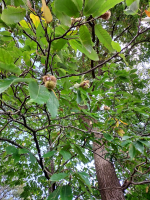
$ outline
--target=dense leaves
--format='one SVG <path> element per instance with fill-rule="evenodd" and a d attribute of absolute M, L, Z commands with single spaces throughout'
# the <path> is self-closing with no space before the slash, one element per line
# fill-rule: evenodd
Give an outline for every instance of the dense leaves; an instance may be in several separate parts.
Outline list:
<path fill-rule="evenodd" d="M 100 151 L 105 148 L 104 152 L 101 157 L 114 165 L 118 177 L 121 181 L 126 199 L 137 199 L 139 194 L 140 198 L 146 200 L 149 196 L 149 169 L 150 159 L 149 155 L 150 141 L 150 116 L 149 65 L 149 24 L 143 23 L 141 19 L 146 17 L 144 10 L 149 10 L 148 1 L 130 0 L 123 1 L 119 0 L 67 0 L 41 1 L 5 0 L 1 2 L 0 37 L 0 146 L 0 190 L 6 190 L 6 187 L 16 191 L 16 186 L 22 190 L 17 193 L 23 199 L 67 200 L 76 199 L 100 199 L 101 188 L 98 187 L 96 172 L 93 162 L 95 151 L 92 143 L 100 145 Z M 52 89 L 48 88 L 45 82 L 50 82 L 53 75 L 57 78 L 57 85 Z M 111 17 L 107 21 L 105 14 L 107 10 L 111 10 Z M 44 76 L 48 74 L 52 75 L 45 81 Z M 100 139 L 95 139 L 95 134 L 101 135 Z M 12 197 L 9 191 L 8 196 Z"/>

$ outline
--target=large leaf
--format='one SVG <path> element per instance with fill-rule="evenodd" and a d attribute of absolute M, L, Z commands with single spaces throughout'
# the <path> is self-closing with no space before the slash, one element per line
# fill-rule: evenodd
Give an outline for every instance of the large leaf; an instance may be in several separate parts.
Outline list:
<path fill-rule="evenodd" d="M 32 153 L 29 152 L 30 160 L 33 165 L 36 161 L 36 158 L 34 157 Z"/>
<path fill-rule="evenodd" d="M 56 190 L 53 191 L 55 192 L 53 192 L 49 195 L 47 200 L 58 200 L 58 196 L 60 195 L 61 187 L 59 185 L 59 188 L 58 186 Z"/>
<path fill-rule="evenodd" d="M 42 0 L 43 12 L 45 18 L 47 23 L 50 23 L 53 19 L 53 17 L 48 6 L 46 4 L 45 0 Z"/>
<path fill-rule="evenodd" d="M 84 154 L 82 152 L 80 148 L 76 145 L 74 145 L 74 149 L 75 151 L 79 156 L 82 162 L 86 164 L 88 161 Z"/>
<path fill-rule="evenodd" d="M 82 43 L 79 43 L 79 42 L 75 40 L 73 40 L 69 41 L 69 42 L 72 48 L 76 50 L 77 49 L 81 52 L 83 53 L 92 60 L 97 61 L 99 60 L 98 56 L 95 50 L 93 48 L 91 53 L 90 53 L 87 51 L 85 47 L 80 44 Z"/>
<path fill-rule="evenodd" d="M 137 13 L 139 6 L 139 0 L 136 0 L 123 12 L 127 15 L 135 15 Z"/>
<path fill-rule="evenodd" d="M 144 146 L 142 142 L 138 141 L 137 141 L 133 143 L 136 149 L 142 153 L 144 153 Z"/>
<path fill-rule="evenodd" d="M 135 157 L 136 153 L 136 152 L 135 148 L 133 144 L 130 144 L 129 153 L 129 157 L 130 155 L 131 160 Z"/>
<path fill-rule="evenodd" d="M 83 11 L 84 15 L 87 16 L 94 14 L 98 9 L 99 11 L 99 9 L 105 1 L 106 0 L 88 0 Z"/>
<path fill-rule="evenodd" d="M 53 119 L 54 118 L 56 117 L 59 105 L 59 102 L 53 91 L 50 91 L 49 98 L 46 105 L 47 105 L 47 108 L 50 113 Z"/>
<path fill-rule="evenodd" d="M 47 158 L 52 156 L 57 152 L 55 151 L 51 151 L 43 155 L 44 158 Z"/>
<path fill-rule="evenodd" d="M 71 186 L 67 185 L 63 186 L 62 186 L 60 194 L 61 200 L 72 200 L 73 196 L 72 193 Z"/>
<path fill-rule="evenodd" d="M 113 48 L 114 49 L 118 52 L 122 51 L 121 50 L 121 46 L 119 45 L 120 44 L 114 41 L 112 41 L 111 44 Z"/>
<path fill-rule="evenodd" d="M 110 36 L 106 30 L 102 28 L 103 27 L 99 24 L 98 23 L 95 27 L 95 32 L 99 40 L 109 51 L 113 52 L 114 51 L 111 44 L 112 40 L 111 36 Z"/>
<path fill-rule="evenodd" d="M 72 0 L 77 7 L 79 11 L 82 9 L 83 4 L 83 0 Z"/>
<path fill-rule="evenodd" d="M 17 153 L 17 148 L 13 146 L 7 146 L 6 149 L 7 154 L 12 154 Z"/>
<path fill-rule="evenodd" d="M 20 74 L 21 72 L 21 70 L 16 66 L 12 63 L 13 64 L 7 64 L 0 62 L 0 69 L 12 72 L 16 74 Z"/>
<path fill-rule="evenodd" d="M 0 49 L 0 69 L 12 72 L 18 74 L 22 73 L 21 72 L 21 70 L 16 66 L 15 65 L 13 62 L 13 58 L 10 53 L 5 50 L 1 48 Z"/>
<path fill-rule="evenodd" d="M 58 153 L 60 153 L 62 155 L 65 160 L 69 160 L 71 158 L 71 154 L 69 152 L 62 150 Z"/>
<path fill-rule="evenodd" d="M 2 13 L 1 19 L 7 24 L 12 24 L 17 23 L 24 19 L 26 12 L 27 11 L 23 8 L 19 7 L 16 8 L 11 6 L 7 6 L 7 9 L 4 9 Z"/>
<path fill-rule="evenodd" d="M 64 1 L 60 0 L 56 0 L 55 3 L 55 10 L 59 10 L 65 14 L 71 17 L 78 17 L 79 13 L 79 11 L 77 7 L 72 0 L 62 0 Z"/>
<path fill-rule="evenodd" d="M 39 104 L 43 104 L 47 102 L 49 98 L 50 95 L 49 92 L 46 87 L 42 85 L 38 85 L 37 82 L 33 81 L 29 83 L 29 91 L 30 97 L 31 99 L 27 102 L 29 103 L 34 102 Z"/>
<path fill-rule="evenodd" d="M 57 17 L 63 25 L 68 26 L 72 25 L 71 24 L 71 18 L 67 15 L 62 12 L 61 12 L 58 10 L 56 10 L 55 13 Z M 57 26 L 56 30 L 58 28 Z"/>
<path fill-rule="evenodd" d="M 87 173 L 83 172 L 80 172 L 78 173 L 79 175 L 86 185 L 90 186 L 89 175 Z"/>
<path fill-rule="evenodd" d="M 53 51 L 57 51 L 57 52 L 61 50 L 67 42 L 68 41 L 64 39 L 60 39 L 52 42 Z"/>
<path fill-rule="evenodd" d="M 91 53 L 93 49 L 92 47 L 92 43 L 91 36 L 88 29 L 85 25 L 82 25 L 80 28 L 79 33 L 81 41 L 83 45 L 87 50 L 87 52 L 88 50 L 90 54 Z"/>
<path fill-rule="evenodd" d="M 126 5 L 129 6 L 136 0 L 126 0 Z"/>
<path fill-rule="evenodd" d="M 106 0 L 108 1 L 104 1 L 106 2 L 101 5 L 103 6 L 98 7 L 101 9 L 97 9 L 99 10 L 95 12 L 93 16 L 93 17 L 98 16 L 100 16 L 113 7 L 117 4 L 123 1 L 124 0 Z"/>
<path fill-rule="evenodd" d="M 12 77 L 8 79 L 4 79 L 0 80 L 0 93 L 4 92 L 12 83 L 15 78 L 13 77 Z"/>
<path fill-rule="evenodd" d="M 58 181 L 63 179 L 67 177 L 68 176 L 70 175 L 66 173 L 59 173 L 57 174 L 53 174 L 50 179 L 50 181 Z"/>
<path fill-rule="evenodd" d="M 11 77 L 9 78 L 0 80 L 0 93 L 4 92 L 11 84 L 19 82 L 30 82 L 34 80 L 31 78 L 23 78 Z"/>

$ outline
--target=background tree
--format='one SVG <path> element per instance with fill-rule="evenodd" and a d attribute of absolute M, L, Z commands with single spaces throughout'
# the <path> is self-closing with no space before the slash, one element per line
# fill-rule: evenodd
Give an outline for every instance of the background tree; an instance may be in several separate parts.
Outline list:
<path fill-rule="evenodd" d="M 142 62 L 149 61 L 149 24 L 141 21 L 150 21 L 150 17 L 148 1 L 130 0 L 123 1 L 119 0 L 85 0 L 64 0 L 46 1 L 3 0 L 1 4 L 0 35 L 0 74 L 1 78 L 0 83 L 0 110 L 1 119 L 0 124 L 1 158 L 1 185 L 11 187 L 24 185 L 23 190 L 20 197 L 24 199 L 59 199 L 63 200 L 80 199 L 131 199 L 136 192 L 144 199 L 149 191 L 149 149 L 150 145 L 149 138 L 149 109 L 149 102 L 150 98 L 147 78 L 141 79 L 137 72 L 137 65 Z M 95 167 L 91 161 L 95 160 Z M 125 197 L 123 192 L 127 190 Z"/>

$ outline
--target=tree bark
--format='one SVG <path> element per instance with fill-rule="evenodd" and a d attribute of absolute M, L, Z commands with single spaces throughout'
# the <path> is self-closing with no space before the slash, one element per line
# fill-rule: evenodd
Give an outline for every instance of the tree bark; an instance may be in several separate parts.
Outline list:
<path fill-rule="evenodd" d="M 97 128 L 93 128 L 92 130 L 91 119 L 81 116 L 83 123 L 84 121 L 85 127 L 85 128 L 91 132 L 93 130 L 95 138 L 99 143 L 95 142 L 93 144 L 93 148 L 95 165 L 98 183 L 99 189 L 101 195 L 101 199 L 104 200 L 125 200 L 124 194 L 122 189 L 118 178 L 116 174 L 114 166 L 105 156 L 107 152 L 105 148 L 105 146 L 102 142 L 102 139 L 103 135 L 99 133 L 99 134 L 94 132 L 99 132 L 99 129 Z M 88 107 L 84 106 L 80 106 L 80 108 L 82 108 L 86 109 Z M 95 119 L 94 122 L 96 122 Z"/>
<path fill-rule="evenodd" d="M 114 165 L 105 158 L 105 156 L 107 152 L 104 145 L 101 145 L 95 142 L 93 144 L 94 154 L 94 158 L 96 171 L 98 182 L 100 192 L 102 200 L 125 200 L 125 199 L 120 183 L 115 171 Z M 99 134 L 95 134 L 95 138 L 101 142 L 102 136 Z"/>

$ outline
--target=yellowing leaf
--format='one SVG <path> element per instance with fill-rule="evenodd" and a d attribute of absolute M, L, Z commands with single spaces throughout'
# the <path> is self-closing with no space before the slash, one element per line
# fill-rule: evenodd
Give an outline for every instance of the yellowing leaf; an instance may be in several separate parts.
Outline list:
<path fill-rule="evenodd" d="M 22 27 L 25 28 L 30 28 L 31 27 L 29 23 L 28 23 L 24 20 L 22 20 L 19 22 Z"/>
<path fill-rule="evenodd" d="M 146 192 L 147 194 L 149 190 L 149 186 L 147 186 L 146 188 Z"/>
<path fill-rule="evenodd" d="M 40 22 L 40 21 L 39 17 L 35 15 L 32 13 L 30 13 L 30 18 L 32 19 L 33 23 L 35 26 L 37 28 Z"/>
<path fill-rule="evenodd" d="M 46 4 L 45 0 L 42 0 L 43 13 L 45 18 L 46 22 L 49 23 L 53 20 L 52 14 L 51 14 L 50 10 Z"/>
<path fill-rule="evenodd" d="M 129 125 L 128 124 L 120 120 L 119 121 L 125 125 Z"/>
<path fill-rule="evenodd" d="M 116 127 L 119 127 L 119 121 L 116 122 Z"/>
<path fill-rule="evenodd" d="M 27 1 L 27 5 L 30 10 L 34 12 L 36 11 L 32 8 L 31 2 L 28 0 Z"/>
<path fill-rule="evenodd" d="M 119 136 L 123 137 L 123 133 L 124 134 L 126 133 L 121 129 L 120 128 L 117 132 Z"/>
<path fill-rule="evenodd" d="M 146 10 L 145 11 L 146 14 L 149 18 L 150 16 L 150 11 Z"/>

